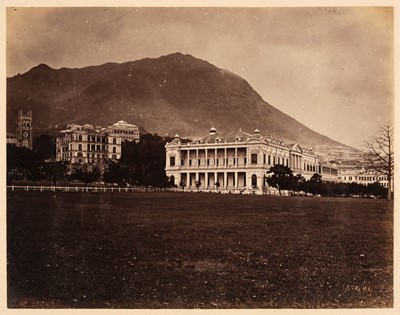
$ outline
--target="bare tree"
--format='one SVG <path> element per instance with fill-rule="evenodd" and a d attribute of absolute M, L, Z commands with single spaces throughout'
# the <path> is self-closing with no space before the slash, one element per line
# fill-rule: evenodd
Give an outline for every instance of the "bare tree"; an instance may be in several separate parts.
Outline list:
<path fill-rule="evenodd" d="M 393 178 L 394 166 L 394 129 L 392 125 L 388 123 L 386 123 L 379 128 L 377 134 L 373 136 L 368 140 L 364 141 L 364 146 L 367 151 L 364 157 L 370 164 L 373 169 L 380 174 L 387 176 L 388 184 L 388 193 L 387 198 L 391 199 L 392 182 Z"/>

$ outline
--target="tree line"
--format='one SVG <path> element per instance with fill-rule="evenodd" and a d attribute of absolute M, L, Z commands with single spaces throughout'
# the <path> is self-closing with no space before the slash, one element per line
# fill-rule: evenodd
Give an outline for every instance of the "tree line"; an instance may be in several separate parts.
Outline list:
<path fill-rule="evenodd" d="M 354 183 L 346 183 L 324 182 L 321 175 L 315 172 L 308 181 L 302 175 L 298 174 L 294 175 L 292 171 L 289 167 L 282 165 L 276 165 L 271 167 L 266 178 L 268 185 L 277 188 L 280 194 L 282 190 L 288 190 L 294 193 L 304 192 L 305 193 L 309 193 L 314 195 L 331 196 L 349 196 L 353 195 L 362 196 L 368 196 L 383 197 L 387 196 L 387 191 L 388 189 L 382 186 L 377 182 L 366 185 L 353 182 Z"/>

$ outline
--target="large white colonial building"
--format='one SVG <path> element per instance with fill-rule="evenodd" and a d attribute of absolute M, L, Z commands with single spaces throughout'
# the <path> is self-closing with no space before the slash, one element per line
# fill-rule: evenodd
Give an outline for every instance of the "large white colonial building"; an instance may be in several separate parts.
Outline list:
<path fill-rule="evenodd" d="M 390 185 L 388 180 L 387 175 L 381 174 L 373 170 L 367 170 L 364 168 L 359 169 L 354 169 L 340 170 L 339 173 L 338 178 L 340 182 L 349 183 L 354 183 L 366 185 L 370 184 L 377 183 L 386 188 Z"/>
<path fill-rule="evenodd" d="M 221 134 L 217 132 L 215 128 L 211 128 L 208 135 L 187 143 L 182 143 L 180 138 L 177 134 L 172 142 L 166 144 L 166 173 L 172 182 L 188 190 L 218 191 L 237 193 L 253 193 L 260 194 L 268 190 L 266 182 L 267 172 L 273 165 L 280 164 L 290 167 L 294 174 L 300 174 L 308 180 L 315 173 L 320 173 L 325 181 L 337 181 L 337 168 L 331 165 L 322 165 L 312 149 L 306 149 L 297 144 L 289 145 L 280 140 L 274 139 L 270 136 L 263 137 L 257 129 L 252 134 L 241 131 Z"/>
<path fill-rule="evenodd" d="M 82 125 L 79 125 L 72 124 L 67 126 L 67 129 L 60 132 L 56 140 L 56 161 L 64 161 L 68 163 L 69 169 L 71 171 L 76 168 L 91 171 L 96 167 L 102 172 L 104 171 L 106 160 L 118 160 L 121 156 L 121 135 L 113 133 L 101 127 L 88 124 Z"/>

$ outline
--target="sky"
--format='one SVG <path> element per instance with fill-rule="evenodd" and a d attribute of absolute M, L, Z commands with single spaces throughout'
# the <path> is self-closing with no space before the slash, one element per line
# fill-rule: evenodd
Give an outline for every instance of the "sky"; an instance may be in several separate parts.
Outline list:
<path fill-rule="evenodd" d="M 360 149 L 364 140 L 373 134 L 382 123 L 393 122 L 394 94 L 394 17 L 392 8 L 378 7 L 322 7 L 284 8 L 275 7 L 241 8 L 161 8 L 126 7 L 88 8 L 33 8 L 9 7 L 6 13 L 6 72 L 8 77 L 25 72 L 42 62 L 54 68 L 78 68 L 110 62 L 120 63 L 149 57 L 154 58 L 174 52 L 179 52 L 203 59 L 222 69 L 226 69 L 242 77 L 270 104 L 314 130 L 341 142 Z"/>

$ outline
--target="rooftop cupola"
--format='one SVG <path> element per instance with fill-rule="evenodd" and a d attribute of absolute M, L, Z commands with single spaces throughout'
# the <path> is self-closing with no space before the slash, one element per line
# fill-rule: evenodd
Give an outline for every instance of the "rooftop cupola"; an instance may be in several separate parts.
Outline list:
<path fill-rule="evenodd" d="M 255 129 L 254 132 L 254 134 L 259 135 L 257 134 L 261 134 L 260 133 L 259 129 Z"/>
<path fill-rule="evenodd" d="M 217 131 L 216 128 L 212 127 L 210 130 L 210 135 L 215 135 Z"/>

